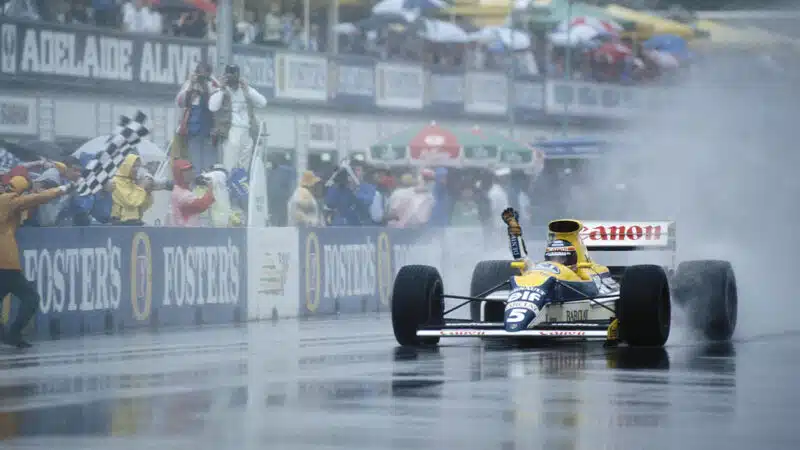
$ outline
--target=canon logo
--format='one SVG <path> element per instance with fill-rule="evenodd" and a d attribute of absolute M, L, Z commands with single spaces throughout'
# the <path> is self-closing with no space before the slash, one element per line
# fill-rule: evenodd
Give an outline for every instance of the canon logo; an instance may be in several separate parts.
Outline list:
<path fill-rule="evenodd" d="M 661 240 L 663 230 L 661 225 L 610 225 L 606 226 L 584 227 L 581 233 L 581 237 L 585 240 L 596 241 L 634 241 L 643 240 L 648 241 Z"/>

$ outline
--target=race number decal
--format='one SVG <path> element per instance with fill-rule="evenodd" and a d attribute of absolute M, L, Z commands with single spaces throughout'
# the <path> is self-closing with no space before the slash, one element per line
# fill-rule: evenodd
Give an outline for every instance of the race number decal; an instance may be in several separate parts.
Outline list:
<path fill-rule="evenodd" d="M 508 311 L 508 315 L 506 319 L 506 323 L 515 323 L 523 321 L 527 311 L 532 311 L 534 315 L 538 315 L 539 309 L 534 303 L 527 301 L 514 301 L 516 302 L 511 302 L 506 305 L 506 311 Z"/>
<path fill-rule="evenodd" d="M 523 321 L 525 318 L 525 314 L 527 310 L 523 308 L 517 308 L 510 311 L 506 320 L 507 323 L 517 323 Z"/>

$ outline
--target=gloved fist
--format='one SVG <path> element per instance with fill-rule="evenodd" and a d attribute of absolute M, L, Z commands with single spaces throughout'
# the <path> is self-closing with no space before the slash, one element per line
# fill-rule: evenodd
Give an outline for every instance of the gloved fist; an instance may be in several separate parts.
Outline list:
<path fill-rule="evenodd" d="M 502 212 L 501 217 L 508 227 L 509 235 L 516 236 L 522 236 L 522 231 L 521 227 L 518 221 L 519 216 L 517 212 L 512 208 L 507 208 Z"/>

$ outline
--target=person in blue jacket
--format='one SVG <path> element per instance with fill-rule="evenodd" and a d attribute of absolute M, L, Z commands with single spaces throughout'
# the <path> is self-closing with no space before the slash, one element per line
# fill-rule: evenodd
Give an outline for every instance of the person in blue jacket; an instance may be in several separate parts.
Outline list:
<path fill-rule="evenodd" d="M 325 204 L 332 214 L 330 226 L 359 226 L 374 225 L 370 212 L 375 197 L 376 187 L 369 183 L 354 178 L 355 172 L 348 171 L 343 165 L 334 175 L 332 179 L 333 183 L 329 186 L 325 196 Z"/>
<path fill-rule="evenodd" d="M 93 195 L 81 196 L 73 195 L 70 207 L 70 212 L 73 218 L 73 224 L 79 226 L 86 226 L 97 223 L 102 224 L 110 224 L 111 220 L 111 211 L 112 205 L 111 194 L 108 190 L 104 189 Z M 86 167 L 95 156 L 88 153 L 81 153 L 79 159 L 81 166 Z"/>
<path fill-rule="evenodd" d="M 447 176 L 449 171 L 445 168 L 437 168 L 435 171 L 435 178 L 432 192 L 434 199 L 434 203 L 431 214 L 430 220 L 428 224 L 435 227 L 444 227 L 449 226 L 453 208 L 453 198 L 449 191 Z"/>

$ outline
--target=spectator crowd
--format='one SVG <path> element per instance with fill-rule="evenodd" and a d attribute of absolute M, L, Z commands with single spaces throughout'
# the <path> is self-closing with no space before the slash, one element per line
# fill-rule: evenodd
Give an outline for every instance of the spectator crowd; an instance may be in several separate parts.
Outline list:
<path fill-rule="evenodd" d="M 400 15 L 376 16 L 365 10 L 362 17 L 352 23 L 326 24 L 327 16 L 313 10 L 308 32 L 304 29 L 302 8 L 299 3 L 288 9 L 276 0 L 264 4 L 262 10 L 246 9 L 234 16 L 234 41 L 239 44 L 278 47 L 298 51 L 327 52 L 333 50 L 328 32 L 333 29 L 338 51 L 345 54 L 365 55 L 381 60 L 420 62 L 427 65 L 477 70 L 512 71 L 524 75 L 540 75 L 596 82 L 640 82 L 657 79 L 688 64 L 688 58 L 674 58 L 643 47 L 641 42 L 623 39 L 613 33 L 606 33 L 575 46 L 571 52 L 553 42 L 546 33 L 532 33 L 514 30 L 526 44 L 521 46 L 503 39 L 440 39 L 433 36 L 432 26 L 443 22 L 422 17 L 409 21 Z M 130 32 L 214 40 L 217 35 L 217 19 L 212 0 L 207 11 L 197 8 L 165 8 L 153 0 L 6 0 L 3 12 L 8 16 L 61 23 L 86 25 Z M 481 30 L 466 20 L 442 25 L 457 34 L 475 33 Z"/>
<path fill-rule="evenodd" d="M 494 170 L 469 168 L 386 168 L 367 163 L 362 159 L 351 158 L 338 166 L 328 165 L 305 171 L 297 178 L 294 166 L 284 152 L 275 152 L 269 157 L 267 187 L 271 225 L 309 227 L 342 226 L 385 226 L 397 228 L 416 228 L 454 226 L 491 226 L 504 208 L 513 203 L 527 217 L 531 217 L 529 196 L 534 178 L 524 172 L 502 168 Z M 229 179 L 227 171 L 218 163 L 198 176 L 190 160 L 173 159 L 171 180 L 158 179 L 136 153 L 127 156 L 112 180 L 97 194 L 82 197 L 72 191 L 29 211 L 23 218 L 23 227 L 114 225 L 144 225 L 143 216 L 154 203 L 154 194 L 166 190 L 169 198 L 169 225 L 178 227 L 195 226 L 229 227 L 243 225 L 248 193 L 241 181 Z M 38 193 L 56 187 L 73 185 L 79 181 L 82 169 L 95 156 L 84 152 L 79 158 L 68 156 L 59 161 L 45 160 L 23 162 L 5 150 L 0 150 L 0 182 L 3 192 Z"/>

